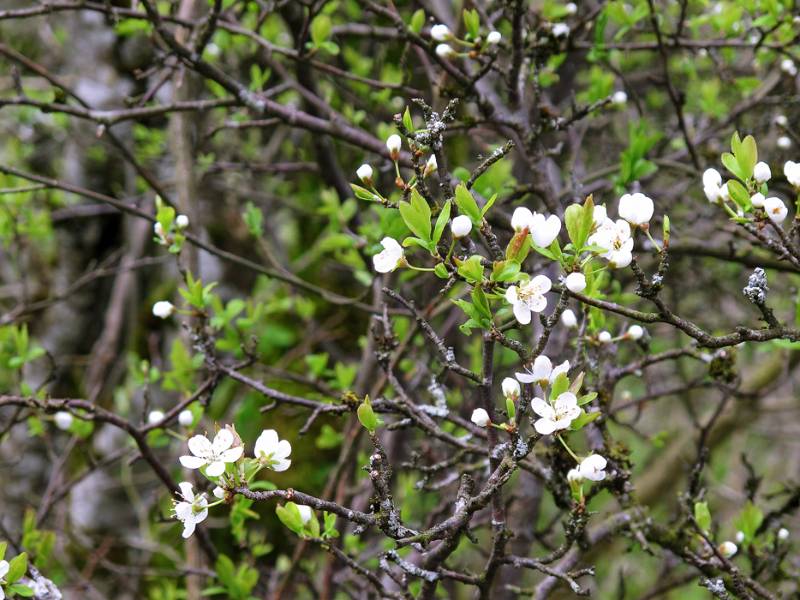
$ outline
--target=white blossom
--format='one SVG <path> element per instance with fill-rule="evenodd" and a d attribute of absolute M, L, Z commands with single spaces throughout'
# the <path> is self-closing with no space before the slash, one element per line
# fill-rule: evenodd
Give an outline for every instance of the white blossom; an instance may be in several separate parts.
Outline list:
<path fill-rule="evenodd" d="M 629 327 L 625 335 L 630 339 L 634 340 L 638 340 L 642 338 L 644 334 L 644 330 L 641 326 L 634 324 Z"/>
<path fill-rule="evenodd" d="M 647 224 L 652 217 L 654 210 L 653 200 L 641 193 L 638 192 L 633 194 L 625 194 L 619 199 L 618 215 L 633 225 L 639 226 Z"/>
<path fill-rule="evenodd" d="M 612 336 L 610 332 L 604 330 L 599 333 L 597 338 L 600 343 L 605 344 L 610 343 L 612 339 Z"/>
<path fill-rule="evenodd" d="M 168 301 L 159 301 L 153 304 L 152 310 L 152 314 L 158 318 L 165 319 L 172 315 L 175 309 L 174 305 Z"/>
<path fill-rule="evenodd" d="M 225 495 L 225 491 L 222 487 L 218 486 L 215 486 L 212 491 L 213 495 L 217 498 L 220 499 L 224 499 Z"/>
<path fill-rule="evenodd" d="M 155 425 L 163 421 L 165 415 L 163 411 L 159 410 L 153 410 L 148 414 L 147 421 L 149 425 Z"/>
<path fill-rule="evenodd" d="M 10 569 L 10 565 L 8 561 L 4 560 L 0 560 L 0 583 L 3 582 Z M 0 586 L 0 600 L 2 600 L 5 598 L 5 594 L 3 590 L 2 586 Z"/>
<path fill-rule="evenodd" d="M 702 178 L 704 188 L 705 187 L 713 186 L 720 187 L 722 183 L 722 178 L 720 172 L 713 168 L 709 168 L 704 171 Z"/>
<path fill-rule="evenodd" d="M 542 435 L 547 435 L 557 431 L 565 429 L 569 427 L 573 420 L 579 416 L 581 411 L 577 403 L 577 397 L 571 392 L 564 392 L 557 397 L 553 406 L 544 400 L 537 397 L 532 400 L 531 407 L 540 418 L 534 423 L 534 427 L 537 432 Z"/>
<path fill-rule="evenodd" d="M 568 15 L 573 15 L 577 13 L 577 6 L 574 2 L 570 2 L 565 5 L 565 10 Z"/>
<path fill-rule="evenodd" d="M 452 34 L 450 30 L 446 25 L 442 24 L 436 24 L 431 27 L 430 33 L 433 40 L 441 42 L 446 40 L 450 38 Z"/>
<path fill-rule="evenodd" d="M 427 161 L 423 172 L 423 176 L 427 177 L 438 170 L 438 166 L 436 157 L 433 153 Z"/>
<path fill-rule="evenodd" d="M 619 106 L 626 104 L 628 99 L 626 91 L 618 90 L 612 95 L 611 100 L 612 104 Z"/>
<path fill-rule="evenodd" d="M 437 45 L 435 51 L 438 56 L 442 58 L 446 58 L 451 56 L 455 54 L 455 50 L 447 44 L 442 43 L 442 44 Z"/>
<path fill-rule="evenodd" d="M 771 172 L 770 168 L 767 163 L 761 161 L 756 164 L 754 168 L 754 178 L 760 185 L 770 180 L 771 176 Z"/>
<path fill-rule="evenodd" d="M 281 472 L 287 470 L 291 464 L 291 460 L 288 458 L 291 453 L 291 444 L 286 440 L 280 440 L 278 434 L 275 430 L 264 430 L 256 441 L 254 454 L 257 459 L 271 469 L 277 472 Z"/>
<path fill-rule="evenodd" d="M 792 145 L 791 139 L 787 136 L 780 136 L 776 141 L 776 145 L 781 149 L 789 149 Z"/>
<path fill-rule="evenodd" d="M 787 161 L 784 165 L 783 171 L 786 178 L 791 185 L 795 188 L 800 188 L 800 164 L 792 161 Z"/>
<path fill-rule="evenodd" d="M 366 185 L 371 186 L 373 182 L 373 170 L 371 166 L 367 164 L 363 164 L 357 169 L 356 173 L 359 179 Z"/>
<path fill-rule="evenodd" d="M 192 484 L 188 482 L 181 482 L 179 485 L 182 501 L 175 502 L 174 507 L 174 512 L 177 519 L 183 523 L 184 529 L 182 536 L 185 539 L 190 537 L 194 532 L 197 524 L 205 520 L 208 515 L 208 503 L 205 494 L 201 494 L 195 495 L 192 488 Z"/>
<path fill-rule="evenodd" d="M 797 74 L 797 68 L 794 62 L 789 58 L 784 58 L 780 64 L 780 69 L 785 73 L 793 77 Z"/>
<path fill-rule="evenodd" d="M 397 134 L 393 134 L 388 137 L 386 142 L 386 146 L 389 151 L 391 159 L 396 161 L 399 157 L 402 144 L 402 138 Z"/>
<path fill-rule="evenodd" d="M 586 287 L 586 279 L 584 274 L 580 272 L 573 272 L 568 275 L 565 279 L 565 285 L 571 292 L 575 293 L 579 293 L 583 291 Z"/>
<path fill-rule="evenodd" d="M 519 232 L 526 228 L 530 230 L 533 218 L 533 214 L 527 207 L 518 207 L 513 212 L 511 220 L 511 226 L 515 232 Z"/>
<path fill-rule="evenodd" d="M 470 234 L 472 227 L 472 221 L 467 215 L 459 215 L 453 219 L 450 226 L 453 237 L 458 238 L 466 237 Z"/>
<path fill-rule="evenodd" d="M 557 216 L 551 215 L 547 218 L 542 214 L 534 213 L 529 222 L 529 228 L 533 241 L 537 246 L 546 248 L 556 239 L 561 229 L 561 221 Z"/>
<path fill-rule="evenodd" d="M 777 535 L 778 539 L 784 541 L 788 539 L 790 534 L 790 533 L 787 529 L 782 527 L 778 530 Z"/>
<path fill-rule="evenodd" d="M 530 323 L 532 312 L 541 312 L 547 307 L 547 299 L 545 295 L 551 288 L 551 280 L 546 276 L 542 275 L 538 275 L 519 286 L 510 286 L 507 290 L 505 296 L 506 300 L 512 305 L 514 314 L 519 323 L 524 325 Z"/>
<path fill-rule="evenodd" d="M 568 471 L 567 476 L 567 480 L 570 482 L 579 482 L 583 479 L 580 472 L 577 468 L 573 468 Z"/>
<path fill-rule="evenodd" d="M 244 450 L 241 445 L 233 446 L 235 440 L 233 435 L 229 429 L 222 429 L 215 436 L 213 442 L 202 435 L 196 435 L 189 439 L 188 448 L 192 455 L 185 455 L 180 457 L 180 462 L 185 468 L 198 469 L 207 465 L 206 474 L 211 477 L 220 476 L 225 470 L 225 463 L 234 463 L 242 456 Z"/>
<path fill-rule="evenodd" d="M 722 556 L 726 558 L 730 558 L 736 554 L 738 550 L 738 548 L 736 544 L 730 541 L 724 541 L 718 546 L 718 550 Z"/>
<path fill-rule="evenodd" d="M 502 37 L 500 31 L 491 31 L 487 36 L 486 40 L 488 44 L 492 45 L 496 45 L 500 43 Z"/>
<path fill-rule="evenodd" d="M 785 114 L 780 114 L 776 116 L 774 120 L 775 124 L 781 127 L 786 127 L 788 124 L 788 120 Z"/>
<path fill-rule="evenodd" d="M 69 429 L 72 424 L 74 419 L 72 414 L 66 411 L 59 411 L 55 413 L 54 418 L 55 425 L 60 429 L 65 431 Z"/>
<path fill-rule="evenodd" d="M 593 210 L 593 223 L 594 227 L 600 227 L 606 221 L 607 217 L 607 211 L 605 205 L 596 205 Z"/>
<path fill-rule="evenodd" d="M 745 539 L 745 535 L 743 531 L 737 531 L 735 535 L 735 539 L 737 543 L 742 543 Z"/>
<path fill-rule="evenodd" d="M 485 427 L 491 423 L 490 418 L 486 410 L 482 408 L 478 408 L 473 411 L 471 417 L 471 421 L 479 427 Z"/>
<path fill-rule="evenodd" d="M 404 256 L 404 252 L 402 247 L 397 241 L 390 237 L 386 237 L 380 242 L 384 249 L 373 257 L 373 264 L 376 271 L 380 273 L 388 273 L 394 271 L 401 263 Z"/>
<path fill-rule="evenodd" d="M 189 224 L 189 219 L 187 215 L 183 214 L 179 214 L 175 219 L 175 224 L 177 228 L 181 229 L 185 229 Z"/>
<path fill-rule="evenodd" d="M 760 193 L 756 193 L 751 196 L 751 203 L 753 207 L 759 208 L 763 208 L 765 200 L 764 195 Z"/>
<path fill-rule="evenodd" d="M 552 27 L 552 32 L 553 36 L 558 38 L 565 37 L 569 36 L 570 33 L 570 29 L 568 25 L 564 23 L 555 23 Z"/>
<path fill-rule="evenodd" d="M 776 197 L 769 197 L 764 200 L 764 205 L 763 207 L 768 218 L 773 222 L 777 224 L 782 223 L 785 219 L 788 213 L 788 210 L 782 200 Z"/>
<path fill-rule="evenodd" d="M 194 416 L 191 410 L 185 409 L 179 413 L 178 417 L 178 421 L 181 426 L 188 427 L 192 425 L 194 421 Z"/>
<path fill-rule="evenodd" d="M 634 243 L 631 237 L 630 225 L 627 221 L 620 219 L 615 222 L 607 218 L 600 227 L 589 237 L 588 244 L 599 246 L 607 251 L 601 255 L 607 259 L 611 268 L 623 268 L 629 265 L 632 259 L 632 251 Z"/>
<path fill-rule="evenodd" d="M 728 187 L 728 183 L 726 181 L 726 183 L 722 185 L 719 189 L 719 194 L 721 199 L 726 202 L 731 200 L 731 199 Z"/>
<path fill-rule="evenodd" d="M 577 318 L 574 312 L 570 309 L 566 309 L 561 315 L 560 321 L 563 325 L 568 328 L 573 328 L 577 326 Z"/>
<path fill-rule="evenodd" d="M 568 373 L 570 366 L 569 361 L 565 361 L 554 368 L 550 359 L 545 355 L 542 354 L 536 357 L 530 370 L 526 369 L 522 372 L 515 373 L 516 378 L 523 383 L 537 383 L 543 387 L 554 382 L 559 375 Z"/>
<path fill-rule="evenodd" d="M 304 505 L 296 504 L 300 515 L 301 521 L 303 525 L 307 524 L 313 517 L 313 510 L 310 506 Z"/>
<path fill-rule="evenodd" d="M 606 476 L 605 469 L 607 465 L 607 461 L 602 455 L 592 454 L 582 460 L 578 467 L 578 470 L 582 478 L 594 481 L 600 481 L 604 480 Z"/>
<path fill-rule="evenodd" d="M 515 399 L 519 397 L 520 393 L 520 386 L 519 382 L 515 379 L 510 377 L 505 377 L 502 382 L 502 387 L 503 395 L 507 398 Z"/>

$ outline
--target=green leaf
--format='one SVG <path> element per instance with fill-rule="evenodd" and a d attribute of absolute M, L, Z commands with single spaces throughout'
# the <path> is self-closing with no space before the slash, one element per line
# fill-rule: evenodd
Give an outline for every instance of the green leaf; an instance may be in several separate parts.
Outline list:
<path fill-rule="evenodd" d="M 449 279 L 449 274 L 446 267 L 444 263 L 438 263 L 434 268 L 434 272 L 436 276 L 442 279 Z"/>
<path fill-rule="evenodd" d="M 7 542 L 0 542 L 0 560 L 4 559 L 7 548 Z"/>
<path fill-rule="evenodd" d="M 471 193 L 464 184 L 460 184 L 456 187 L 455 196 L 456 204 L 461 214 L 467 215 L 472 221 L 475 226 L 480 226 L 482 219 L 481 212 L 474 198 Z"/>
<path fill-rule="evenodd" d="M 570 384 L 569 380 L 566 373 L 560 373 L 553 382 L 551 387 L 550 398 L 554 401 L 563 393 L 567 392 L 569 388 Z"/>
<path fill-rule="evenodd" d="M 727 182 L 728 192 L 735 203 L 745 211 L 749 209 L 751 204 L 750 197 L 745 187 L 739 182 L 735 180 L 730 180 Z"/>
<path fill-rule="evenodd" d="M 310 32 L 312 40 L 315 46 L 321 46 L 328 38 L 332 29 L 332 23 L 330 17 L 321 13 L 311 22 Z"/>
<path fill-rule="evenodd" d="M 5 578 L 6 582 L 10 584 L 15 582 L 23 576 L 27 570 L 28 562 L 27 554 L 23 552 L 12 559 L 9 563 L 9 569 Z"/>
<path fill-rule="evenodd" d="M 437 244 L 441 238 L 443 232 L 449 220 L 451 209 L 451 202 L 449 199 L 443 207 L 437 219 L 434 229 L 432 239 L 433 243 Z"/>
<path fill-rule="evenodd" d="M 597 397 L 597 392 L 590 392 L 578 398 L 578 405 L 581 406 L 585 405 L 589 403 Z"/>
<path fill-rule="evenodd" d="M 476 9 L 463 11 L 463 19 L 467 32 L 474 38 L 478 38 L 480 31 L 480 17 Z"/>
<path fill-rule="evenodd" d="M 32 589 L 26 585 L 18 584 L 13 584 L 7 587 L 7 591 L 11 594 L 15 594 L 22 597 L 34 597 L 35 593 L 33 589 Z"/>
<path fill-rule="evenodd" d="M 481 211 L 481 217 L 484 217 L 488 211 L 493 205 L 498 197 L 498 196 L 495 192 L 489 199 L 484 206 Z"/>
<path fill-rule="evenodd" d="M 488 320 L 492 319 L 491 309 L 485 294 L 480 287 L 475 287 L 471 293 L 471 297 L 474 305 L 482 317 Z"/>
<path fill-rule="evenodd" d="M 696 502 L 694 505 L 694 518 L 700 528 L 706 532 L 710 531 L 712 521 L 710 511 L 706 502 Z"/>
<path fill-rule="evenodd" d="M 374 433 L 380 423 L 372 408 L 369 396 L 366 396 L 363 402 L 359 406 L 357 410 L 357 415 L 360 422 L 370 433 Z"/>
<path fill-rule="evenodd" d="M 519 274 L 521 268 L 519 263 L 510 260 L 494 261 L 492 273 L 490 279 L 493 281 L 501 282 L 514 281 Z"/>
<path fill-rule="evenodd" d="M 295 503 L 291 502 L 287 502 L 284 506 L 276 506 L 276 514 L 281 522 L 288 528 L 295 533 L 299 535 L 303 534 L 303 527 L 302 518 L 299 509 Z M 218 568 L 218 577 L 219 575 L 219 566 Z M 220 579 L 222 582 L 222 578 L 220 575 Z M 231 571 L 232 569 L 232 562 L 231 564 Z"/>
<path fill-rule="evenodd" d="M 482 255 L 473 255 L 458 265 L 458 273 L 468 281 L 472 283 L 476 283 L 482 281 L 483 277 Z"/>
<path fill-rule="evenodd" d="M 408 228 L 418 237 L 427 242 L 431 241 L 431 235 L 430 208 L 425 200 L 416 190 L 412 190 L 411 197 L 411 202 L 400 202 L 399 209 L 401 215 Z"/>
<path fill-rule="evenodd" d="M 589 413 L 585 412 L 582 409 L 581 415 L 574 420 L 572 422 L 569 428 L 572 431 L 577 431 L 581 429 L 586 425 L 590 423 L 595 420 L 601 416 L 601 412 L 597 411 Z"/>
<path fill-rule="evenodd" d="M 752 542 L 756 535 L 757 530 L 761 525 L 763 521 L 763 511 L 752 503 L 748 501 L 738 518 L 734 521 L 738 530 L 743 532 L 746 545 Z"/>
<path fill-rule="evenodd" d="M 736 155 L 736 159 L 744 179 L 748 179 L 752 177 L 754 168 L 758 160 L 758 155 L 756 141 L 752 135 L 748 135 L 741 143 L 740 147 Z"/>
<path fill-rule="evenodd" d="M 565 222 L 569 237 L 576 249 L 580 249 L 584 246 L 593 225 L 594 217 L 594 208 L 593 197 L 589 195 L 583 205 L 573 204 L 568 207 L 565 212 Z"/>
<path fill-rule="evenodd" d="M 733 155 L 729 153 L 723 153 L 721 156 L 721 160 L 723 164 L 733 175 L 742 180 L 745 180 L 746 178 L 740 169 L 739 163 Z"/>
<path fill-rule="evenodd" d="M 425 13 L 423 9 L 419 9 L 414 12 L 410 20 L 409 25 L 409 29 L 415 33 L 419 34 L 420 33 L 425 22 Z"/>
<path fill-rule="evenodd" d="M 409 132 L 413 132 L 414 128 L 413 124 L 413 120 L 408 106 L 406 106 L 403 116 L 403 125 Z M 424 20 L 424 13 L 421 9 L 417 11 L 423 13 L 423 22 Z"/>

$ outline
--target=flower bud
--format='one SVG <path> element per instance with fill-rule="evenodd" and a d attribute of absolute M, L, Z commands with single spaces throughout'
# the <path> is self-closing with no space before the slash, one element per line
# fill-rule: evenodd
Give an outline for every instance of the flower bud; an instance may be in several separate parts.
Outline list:
<path fill-rule="evenodd" d="M 54 418 L 55 425 L 60 429 L 65 431 L 69 429 L 72 424 L 74 419 L 71 413 L 64 411 L 59 411 L 55 413 Z"/>
<path fill-rule="evenodd" d="M 183 214 L 179 214 L 175 219 L 175 224 L 178 229 L 185 229 L 189 224 L 189 219 L 187 215 Z"/>
<path fill-rule="evenodd" d="M 515 379 L 510 377 L 505 377 L 502 382 L 502 387 L 503 395 L 507 398 L 515 399 L 519 397 L 521 390 L 519 382 Z"/>
<path fill-rule="evenodd" d="M 451 223 L 451 231 L 454 238 L 460 238 L 468 236 L 472 228 L 472 223 L 469 217 L 465 215 L 459 215 L 454 218 Z"/>
<path fill-rule="evenodd" d="M 163 411 L 157 410 L 152 410 L 148 415 L 147 421 L 149 425 L 155 425 L 163 421 L 165 415 Z"/>
<path fill-rule="evenodd" d="M 719 552 L 723 557 L 728 558 L 732 557 L 737 553 L 738 549 L 737 545 L 730 541 L 724 541 L 717 548 Z"/>
<path fill-rule="evenodd" d="M 178 421 L 181 426 L 188 427 L 192 425 L 194 421 L 194 416 L 190 409 L 185 409 L 179 413 L 178 417 Z"/>
<path fill-rule="evenodd" d="M 613 93 L 611 100 L 612 104 L 619 106 L 626 105 L 628 97 L 625 91 L 620 90 Z"/>
<path fill-rule="evenodd" d="M 642 338 L 644 334 L 644 330 L 641 326 L 637 325 L 631 325 L 627 331 L 626 336 L 630 339 L 634 340 L 638 340 Z"/>
<path fill-rule="evenodd" d="M 566 287 L 573 293 L 579 293 L 583 291 L 586 287 L 586 279 L 583 273 L 579 272 L 575 272 L 568 275 L 565 280 Z"/>
<path fill-rule="evenodd" d="M 780 136 L 776 141 L 776 145 L 781 149 L 788 149 L 792 146 L 792 142 L 790 138 L 786 136 Z"/>
<path fill-rule="evenodd" d="M 784 541 L 788 539 L 790 534 L 788 530 L 788 529 L 782 527 L 778 530 L 777 535 L 778 539 L 782 541 Z"/>
<path fill-rule="evenodd" d="M 427 161 L 425 167 L 423 171 L 423 177 L 427 177 L 438 170 L 438 166 L 436 156 L 432 154 Z"/>
<path fill-rule="evenodd" d="M 487 43 L 491 45 L 495 45 L 499 44 L 502 38 L 500 31 L 491 31 L 486 38 Z"/>
<path fill-rule="evenodd" d="M 153 304 L 152 311 L 153 315 L 161 319 L 165 319 L 172 315 L 175 309 L 174 305 L 168 301 L 159 301 Z"/>
<path fill-rule="evenodd" d="M 559 38 L 563 37 L 567 37 L 570 33 L 570 29 L 568 25 L 564 23 L 557 23 L 552 26 L 552 32 L 553 36 Z"/>
<path fill-rule="evenodd" d="M 476 425 L 480 427 L 484 427 L 488 426 L 492 422 L 486 410 L 482 408 L 479 408 L 474 410 L 471 416 L 471 421 Z"/>
<path fill-rule="evenodd" d="M 605 344 L 610 343 L 612 339 L 612 336 L 610 332 L 604 330 L 599 333 L 597 338 L 600 343 Z"/>
<path fill-rule="evenodd" d="M 357 169 L 356 173 L 359 178 L 364 184 L 368 186 L 372 186 L 373 182 L 373 170 L 371 166 L 367 164 L 363 164 Z"/>
<path fill-rule="evenodd" d="M 431 38 L 436 41 L 441 42 L 445 41 L 452 36 L 451 32 L 447 26 L 443 24 L 437 24 L 432 26 L 430 32 Z"/>
<path fill-rule="evenodd" d="M 573 328 L 577 326 L 577 318 L 574 312 L 570 309 L 566 309 L 561 316 L 561 322 L 565 327 L 569 328 Z"/>
<path fill-rule="evenodd" d="M 446 58 L 451 57 L 455 53 L 453 49 L 447 44 L 438 44 L 435 50 L 437 55 L 441 58 Z"/>
<path fill-rule="evenodd" d="M 389 150 L 390 156 L 393 161 L 397 161 L 399 157 L 402 144 L 402 140 L 400 136 L 396 134 L 393 134 L 387 139 L 386 144 L 387 149 Z"/>
<path fill-rule="evenodd" d="M 760 184 L 767 182 L 771 177 L 771 171 L 769 166 L 765 162 L 761 161 L 756 164 L 754 168 L 754 177 L 756 181 Z"/>

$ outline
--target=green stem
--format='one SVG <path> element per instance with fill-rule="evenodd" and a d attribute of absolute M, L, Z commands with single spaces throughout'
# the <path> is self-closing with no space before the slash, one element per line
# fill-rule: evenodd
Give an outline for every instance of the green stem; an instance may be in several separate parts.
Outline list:
<path fill-rule="evenodd" d="M 560 435 L 557 434 L 556 436 L 563 446 L 574 460 L 579 464 L 580 464 L 580 460 L 577 456 L 570 448 Z"/>

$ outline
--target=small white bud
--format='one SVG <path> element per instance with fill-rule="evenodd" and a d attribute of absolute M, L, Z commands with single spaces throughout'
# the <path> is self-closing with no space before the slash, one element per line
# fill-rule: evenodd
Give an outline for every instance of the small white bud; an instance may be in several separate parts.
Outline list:
<path fill-rule="evenodd" d="M 430 32 L 431 38 L 436 41 L 441 42 L 445 41 L 452 36 L 451 32 L 447 26 L 443 24 L 437 24 L 432 26 Z"/>
<path fill-rule="evenodd" d="M 392 134 L 386 141 L 386 146 L 389 151 L 391 159 L 395 161 L 399 158 L 400 152 L 402 145 L 402 140 L 400 136 L 396 134 Z"/>
<path fill-rule="evenodd" d="M 781 61 L 780 65 L 780 69 L 785 73 L 791 76 L 795 76 L 797 73 L 797 68 L 794 62 L 790 58 L 786 58 Z"/>
<path fill-rule="evenodd" d="M 451 230 L 453 237 L 458 238 L 466 237 L 470 234 L 472 227 L 472 221 L 467 215 L 459 215 L 454 218 L 451 223 Z"/>
<path fill-rule="evenodd" d="M 425 167 L 423 171 L 423 176 L 427 177 L 438 170 L 438 165 L 437 161 L 436 156 L 432 154 L 427 161 Z"/>
<path fill-rule="evenodd" d="M 479 408 L 474 410 L 471 416 L 471 421 L 476 425 L 480 427 L 484 427 L 488 426 L 491 422 L 490 418 L 486 410 L 482 408 Z"/>
<path fill-rule="evenodd" d="M 781 127 L 786 127 L 788 124 L 788 120 L 786 116 L 782 114 L 780 114 L 776 116 L 774 120 L 775 124 Z"/>
<path fill-rule="evenodd" d="M 453 49 L 447 44 L 442 43 L 436 46 L 435 52 L 438 56 L 442 58 L 446 58 L 451 57 L 455 53 Z"/>
<path fill-rule="evenodd" d="M 506 398 L 515 399 L 519 397 L 521 389 L 519 383 L 516 379 L 509 377 L 505 377 L 502 382 L 502 388 L 503 394 Z"/>
<path fill-rule="evenodd" d="M 219 486 L 216 486 L 213 490 L 212 492 L 215 497 L 219 499 L 223 499 L 225 496 L 225 492 L 223 488 Z"/>
<path fill-rule="evenodd" d="M 486 40 L 488 44 L 492 45 L 496 45 L 500 43 L 502 36 L 499 31 L 491 31 L 487 36 Z"/>
<path fill-rule="evenodd" d="M 579 272 L 573 272 L 568 275 L 565 280 L 566 287 L 573 293 L 579 293 L 583 291 L 586 287 L 586 279 L 583 273 Z"/>
<path fill-rule="evenodd" d="M 729 558 L 733 556 L 737 553 L 738 549 L 737 545 L 730 541 L 724 541 L 718 546 L 718 550 L 723 557 Z"/>
<path fill-rule="evenodd" d="M 735 537 L 736 542 L 738 543 L 742 543 L 745 539 L 745 535 L 743 531 L 737 531 Z"/>
<path fill-rule="evenodd" d="M 561 322 L 565 327 L 569 328 L 573 328 L 577 326 L 577 318 L 574 312 L 570 309 L 566 309 L 561 316 Z"/>
<path fill-rule="evenodd" d="M 611 100 L 612 104 L 620 106 L 621 105 L 626 105 L 628 97 L 625 91 L 620 90 L 613 93 Z"/>
<path fill-rule="evenodd" d="M 74 419 L 72 415 L 68 412 L 64 411 L 59 411 L 55 413 L 54 418 L 55 425 L 60 429 L 65 431 L 69 429 L 72 424 Z"/>
<path fill-rule="evenodd" d="M 759 208 L 763 208 L 765 199 L 764 195 L 760 193 L 755 193 L 751 198 L 751 203 L 753 207 Z"/>
<path fill-rule="evenodd" d="M 568 25 L 564 23 L 555 23 L 552 27 L 552 32 L 553 36 L 558 38 L 565 37 L 569 36 L 570 32 L 570 29 Z"/>
<path fill-rule="evenodd" d="M 627 337 L 634 340 L 638 340 L 642 338 L 644 334 L 644 330 L 641 326 L 637 325 L 631 325 L 626 333 Z"/>
<path fill-rule="evenodd" d="M 161 319 L 165 319 L 172 315 L 175 309 L 174 305 L 168 301 L 159 301 L 153 304 L 152 311 L 153 315 Z"/>
<path fill-rule="evenodd" d="M 153 229 L 154 233 L 157 237 L 161 238 L 164 236 L 164 232 L 163 227 L 160 222 L 155 222 L 153 225 Z"/>
<path fill-rule="evenodd" d="M 189 219 L 187 215 L 183 214 L 179 214 L 175 220 L 175 224 L 177 228 L 181 229 L 185 229 L 189 224 Z"/>
<path fill-rule="evenodd" d="M 164 412 L 157 410 L 152 410 L 148 415 L 147 421 L 149 425 L 154 425 L 160 423 L 164 418 Z"/>
<path fill-rule="evenodd" d="M 367 164 L 363 164 L 357 169 L 356 173 L 359 179 L 366 185 L 371 186 L 372 184 L 373 170 L 371 166 Z"/>
<path fill-rule="evenodd" d="M 599 333 L 597 338 L 600 343 L 605 344 L 610 343 L 612 339 L 612 336 L 610 332 L 604 330 Z"/>
<path fill-rule="evenodd" d="M 565 10 L 568 15 L 573 15 L 577 13 L 577 6 L 574 2 L 570 2 L 564 6 Z"/>
<path fill-rule="evenodd" d="M 787 149 L 791 148 L 792 144 L 791 139 L 787 136 L 780 136 L 776 141 L 776 145 L 781 149 Z"/>
<path fill-rule="evenodd" d="M 179 413 L 178 417 L 178 421 L 180 425 L 184 427 L 188 427 L 192 425 L 194 421 L 194 416 L 190 409 L 185 409 Z"/>
<path fill-rule="evenodd" d="M 311 520 L 313 516 L 313 511 L 311 507 L 306 505 L 297 505 L 303 525 L 307 524 Z"/>
<path fill-rule="evenodd" d="M 771 171 L 769 166 L 765 162 L 761 161 L 756 164 L 754 168 L 754 177 L 756 181 L 760 184 L 767 182 L 771 177 Z"/>
<path fill-rule="evenodd" d="M 778 530 L 777 535 L 778 539 L 782 541 L 784 541 L 788 539 L 790 534 L 788 530 L 788 529 L 782 527 Z"/>

